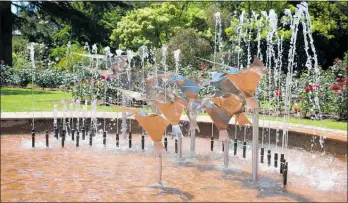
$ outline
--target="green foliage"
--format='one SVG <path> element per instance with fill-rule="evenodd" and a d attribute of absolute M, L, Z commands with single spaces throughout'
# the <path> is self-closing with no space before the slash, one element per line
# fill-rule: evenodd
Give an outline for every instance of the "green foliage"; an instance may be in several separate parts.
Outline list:
<path fill-rule="evenodd" d="M 30 42 L 43 43 L 49 44 L 52 43 L 52 36 L 58 31 L 57 24 L 50 20 L 49 16 L 45 15 L 43 15 L 40 13 L 29 10 L 30 11 L 21 11 L 20 15 L 22 19 L 20 27 L 21 27 L 21 33 L 24 39 L 25 39 Z"/>
<path fill-rule="evenodd" d="M 196 58 L 198 57 L 203 58 L 208 60 L 211 55 L 213 50 L 210 41 L 200 36 L 196 30 L 191 28 L 187 28 L 189 29 L 184 29 L 177 33 L 171 40 L 168 46 L 168 52 L 167 61 L 170 67 L 173 68 L 175 67 L 174 54 L 172 52 L 179 48 L 181 52 L 180 57 L 180 65 L 183 67 L 187 67 L 189 66 L 195 70 L 200 70 L 203 62 Z M 160 53 L 157 59 L 161 59 Z"/>
<path fill-rule="evenodd" d="M 313 31 L 318 32 L 322 35 L 329 39 L 334 38 L 336 33 L 335 31 L 340 30 L 344 32 L 342 33 L 347 33 L 348 27 L 348 16 L 347 18 L 348 10 L 348 6 L 347 2 L 339 1 L 335 2 L 321 1 L 309 1 L 309 10 L 312 15 L 311 17 L 313 25 Z"/>
<path fill-rule="evenodd" d="M 51 37 L 53 38 L 53 39 L 56 43 L 56 45 L 64 45 L 68 44 L 68 42 L 72 40 L 72 36 L 71 35 L 72 29 L 71 25 L 66 25 Z"/>
<path fill-rule="evenodd" d="M 7 66 L 4 64 L 0 64 L 0 85 L 1 87 L 4 86 L 11 84 L 12 67 L 11 69 L 11 67 Z"/>
<path fill-rule="evenodd" d="M 71 52 L 67 54 L 67 45 L 64 45 L 54 48 L 51 53 L 50 56 L 52 58 L 57 62 L 56 66 L 60 69 L 64 69 L 69 71 L 72 72 L 74 68 L 74 66 L 78 65 L 80 63 L 86 63 L 88 62 L 88 58 L 75 54 L 73 53 L 86 54 L 86 50 L 85 52 L 82 47 L 77 43 L 71 45 Z"/>
<path fill-rule="evenodd" d="M 56 69 L 47 69 L 40 71 L 36 72 L 35 80 L 35 84 L 36 84 L 44 89 L 45 88 L 55 88 L 61 86 L 59 85 L 63 85 L 63 82 L 66 80 L 67 76 L 65 73 Z"/>
<path fill-rule="evenodd" d="M 20 68 L 22 69 L 14 69 L 13 71 L 13 75 L 11 77 L 11 84 L 19 86 L 23 88 L 27 86 L 31 81 L 32 83 L 32 76 L 33 72 L 32 69 L 24 68 Z"/>
<path fill-rule="evenodd" d="M 118 45 L 122 49 L 128 49 L 137 50 L 142 45 L 146 45 L 150 47 L 159 47 L 169 42 L 172 37 L 179 31 L 184 28 L 197 26 L 196 29 L 200 31 L 204 30 L 204 18 L 203 11 L 191 3 L 185 2 L 166 2 L 164 3 L 154 3 L 147 7 L 131 11 L 119 21 L 110 38 L 113 46 Z"/>

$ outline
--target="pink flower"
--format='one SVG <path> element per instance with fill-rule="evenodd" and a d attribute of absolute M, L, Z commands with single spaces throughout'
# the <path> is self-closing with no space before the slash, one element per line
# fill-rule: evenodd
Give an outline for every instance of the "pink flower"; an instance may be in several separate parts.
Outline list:
<path fill-rule="evenodd" d="M 318 84 L 314 84 L 313 87 L 315 89 L 317 89 L 321 86 Z"/>
<path fill-rule="evenodd" d="M 201 66 L 202 71 L 203 70 L 206 70 L 207 66 L 207 65 L 203 63 Z"/>
<path fill-rule="evenodd" d="M 1 65 L 4 65 L 5 63 L 5 61 L 3 60 L 1 60 Z"/>
<path fill-rule="evenodd" d="M 276 90 L 275 93 L 277 96 L 282 94 L 282 90 Z"/>
<path fill-rule="evenodd" d="M 342 87 L 345 85 L 345 81 L 344 83 L 343 81 L 339 83 L 339 86 Z"/>
<path fill-rule="evenodd" d="M 335 79 L 337 82 L 341 80 L 341 79 L 342 78 L 338 77 Z"/>

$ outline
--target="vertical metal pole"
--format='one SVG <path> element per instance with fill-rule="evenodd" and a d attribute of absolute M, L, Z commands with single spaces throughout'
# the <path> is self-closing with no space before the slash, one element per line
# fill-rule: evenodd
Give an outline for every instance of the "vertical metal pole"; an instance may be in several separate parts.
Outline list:
<path fill-rule="evenodd" d="M 253 181 L 257 181 L 258 177 L 258 151 L 259 133 L 259 110 L 258 108 L 254 108 L 253 111 L 253 130 L 252 149 L 252 175 Z"/>
<path fill-rule="evenodd" d="M 166 152 L 168 149 L 168 140 L 166 136 L 164 139 L 164 144 Z"/>
<path fill-rule="evenodd" d="M 49 147 L 49 134 L 47 129 L 46 131 L 46 136 L 45 134 L 46 138 L 46 147 Z"/>
<path fill-rule="evenodd" d="M 175 139 L 175 153 L 179 152 L 178 151 L 178 141 L 179 140 Z"/>

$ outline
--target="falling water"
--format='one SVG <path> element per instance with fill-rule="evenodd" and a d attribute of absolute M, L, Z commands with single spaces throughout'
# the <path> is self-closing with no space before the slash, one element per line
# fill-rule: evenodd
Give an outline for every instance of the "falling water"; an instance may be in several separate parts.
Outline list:
<path fill-rule="evenodd" d="M 166 76 L 167 68 L 166 62 L 167 52 L 167 47 L 168 49 L 167 45 L 163 45 L 161 49 L 162 55 L 162 65 L 164 69 L 164 73 Z M 166 92 L 167 94 L 167 77 L 166 77 L 162 78 L 162 79 L 164 83 L 164 95 L 165 103 L 167 98 Z M 167 136 L 167 130 L 165 130 L 165 136 Z M 156 73 L 157 75 L 157 72 Z"/>
<path fill-rule="evenodd" d="M 247 26 L 247 30 L 246 33 L 248 33 L 247 46 L 247 67 L 249 67 L 251 62 L 251 54 L 250 47 L 251 35 L 252 31 L 250 26 L 250 30 L 249 31 Z M 249 22 L 250 25 L 253 25 L 253 18 L 251 18 Z"/>
<path fill-rule="evenodd" d="M 87 106 L 88 108 L 87 104 L 88 106 L 88 102 L 86 99 L 85 101 L 81 114 L 82 112 L 82 126 L 85 127 L 85 120 L 87 116 L 87 110 L 88 112 Z M 80 106 L 80 104 L 77 105 Z"/>
<path fill-rule="evenodd" d="M 33 112 L 32 121 L 32 129 L 35 129 L 35 122 L 34 113 L 35 109 L 34 100 L 33 90 L 34 82 L 35 78 L 34 80 L 35 75 L 34 77 L 36 68 L 35 64 L 35 60 L 34 55 L 35 57 L 35 52 L 34 48 L 35 42 L 34 44 L 33 42 L 29 44 L 27 48 L 30 50 L 30 58 L 32 66 L 33 71 L 32 74 L 32 87 L 31 91 L 32 95 L 32 114 Z"/>
<path fill-rule="evenodd" d="M 108 46 L 104 48 L 105 54 L 105 67 L 107 71 L 108 69 L 108 62 L 112 61 L 111 60 L 111 56 L 112 56 L 110 49 L 110 47 Z M 104 85 L 104 104 L 106 109 L 107 97 L 107 90 L 108 86 L 106 85 L 109 83 L 107 83 L 109 75 L 107 75 L 105 76 Z M 106 132 L 106 117 L 104 114 L 103 131 Z"/>
<path fill-rule="evenodd" d="M 175 67 L 176 72 L 175 70 L 176 74 L 180 73 L 179 72 L 179 70 L 180 66 L 179 68 L 180 62 L 179 64 L 180 60 L 180 55 L 181 51 L 182 50 L 178 49 L 173 52 L 174 53 Z"/>
<path fill-rule="evenodd" d="M 139 55 L 141 60 L 142 70 L 142 93 L 145 94 L 145 58 L 149 57 L 148 56 L 148 48 L 144 45 L 139 48 Z"/>
<path fill-rule="evenodd" d="M 98 52 L 98 48 L 96 44 L 93 44 L 92 47 L 92 54 L 97 54 Z"/>
<path fill-rule="evenodd" d="M 142 92 L 144 96 L 145 94 L 145 58 L 149 57 L 148 56 L 148 48 L 144 45 L 139 48 L 139 55 L 141 59 L 142 71 Z M 146 134 L 145 133 L 144 129 L 142 129 L 142 135 Z M 144 100 L 142 103 L 142 107 L 144 110 Z"/>
<path fill-rule="evenodd" d="M 242 50 L 241 45 L 241 41 L 243 33 L 243 26 L 245 22 L 244 23 L 245 15 L 245 11 L 242 11 L 242 12 L 239 18 L 240 19 L 239 23 L 238 32 L 238 48 L 237 59 L 238 67 L 242 67 L 241 63 L 240 62 L 240 53 Z"/>
<path fill-rule="evenodd" d="M 130 50 L 125 51 L 127 52 L 127 57 L 128 65 L 127 69 L 128 85 L 129 85 L 128 88 L 130 90 L 132 90 L 132 86 L 131 75 L 132 66 L 133 52 Z M 129 132 L 131 132 L 131 120 L 129 120 Z M 132 105 L 132 98 L 129 98 L 129 103 L 131 107 Z"/>
<path fill-rule="evenodd" d="M 288 62 L 287 71 L 288 71 L 286 79 L 285 98 L 285 113 L 284 117 L 283 122 L 285 125 L 285 129 L 283 130 L 282 143 L 282 154 L 283 152 L 284 147 L 287 148 L 287 144 L 288 132 L 289 126 L 288 121 L 291 108 L 290 104 L 291 100 L 291 94 L 292 80 L 294 63 L 294 59 L 296 48 L 295 43 L 296 45 L 296 43 L 299 21 L 302 11 L 303 10 L 298 7 L 297 6 L 296 11 L 294 16 L 293 17 L 289 11 L 290 10 L 285 10 L 285 15 L 289 16 L 290 20 L 290 28 L 292 32 L 292 35 L 290 41 L 290 45 L 288 57 Z"/>
<path fill-rule="evenodd" d="M 312 68 L 313 64 L 312 65 L 312 60 L 314 60 L 314 69 L 315 83 L 319 85 L 319 80 L 320 72 L 318 66 L 318 62 L 317 57 L 316 50 L 314 46 L 314 43 L 312 35 L 312 28 L 310 16 L 308 10 L 308 5 L 306 2 L 302 2 L 299 6 L 301 9 L 302 13 L 301 17 L 301 21 L 303 28 L 303 32 L 305 44 L 305 51 L 307 56 L 307 60 L 306 65 L 308 69 L 308 76 L 310 76 L 310 72 Z M 317 108 L 320 114 L 320 106 L 318 94 L 319 94 L 319 88 L 315 88 L 314 91 L 315 91 L 315 95 L 313 105 L 313 109 Z M 311 56 L 308 52 L 309 47 L 308 44 L 308 37 L 309 39 L 310 47 L 313 54 L 313 56 Z M 320 115 L 319 116 L 320 119 Z"/>
<path fill-rule="evenodd" d="M 268 115 L 270 118 L 272 109 L 270 103 L 271 105 L 271 94 L 272 90 L 271 83 L 272 74 L 271 70 L 272 64 L 272 58 L 274 57 L 273 38 L 276 33 L 277 35 L 277 27 L 278 19 L 276 14 L 272 8 L 269 12 L 268 19 L 270 30 L 267 35 L 267 51 L 266 55 L 267 67 L 269 68 L 268 75 L 268 105 L 269 103 Z M 268 131 L 268 135 L 269 149 L 271 144 L 270 139 L 271 129 L 270 122 L 269 123 Z M 277 71 L 277 67 L 275 67 L 274 68 L 275 72 Z M 274 64 L 277 66 L 276 63 Z"/>
<path fill-rule="evenodd" d="M 69 121 L 69 128 L 71 129 L 75 128 L 73 126 L 73 120 L 74 114 L 73 116 L 74 110 L 74 100 L 71 100 L 71 103 L 69 105 L 69 112 L 70 116 Z"/>
<path fill-rule="evenodd" d="M 91 53 L 90 47 L 87 41 L 86 43 L 85 41 L 84 50 L 87 50 L 88 51 L 88 55 L 92 54 Z M 92 60 L 94 59 L 90 58 L 90 64 L 92 64 Z"/>
<path fill-rule="evenodd" d="M 260 45 L 261 37 L 261 27 L 263 19 L 262 15 L 258 21 L 258 16 L 260 16 L 253 11 L 252 12 L 252 16 L 254 17 L 254 21 L 257 28 L 257 56 L 262 62 L 262 57 Z"/>
<path fill-rule="evenodd" d="M 92 134 L 97 133 L 97 125 L 96 112 L 97 100 L 95 99 L 91 101 L 91 130 Z"/>
<path fill-rule="evenodd" d="M 126 113 L 124 112 L 122 112 L 122 123 L 121 125 L 123 138 L 126 139 L 126 132 L 127 128 L 126 117 Z M 121 100 L 121 104 L 122 106 L 126 106 L 127 104 L 126 99 L 124 94 L 122 94 Z M 123 50 L 119 49 L 116 50 L 116 54 L 118 57 L 122 57 L 121 56 L 123 52 Z M 123 62 L 118 61 L 118 65 L 119 65 Z M 118 77 L 117 75 L 118 81 L 120 78 L 118 73 Z M 120 95 L 120 92 L 119 93 Z"/>
<path fill-rule="evenodd" d="M 63 130 L 67 130 L 66 120 L 66 116 L 67 110 L 66 101 L 64 100 L 62 100 L 63 110 L 62 114 L 63 112 Z"/>
<path fill-rule="evenodd" d="M 221 16 L 220 12 L 216 12 L 215 15 L 215 32 L 214 49 L 214 63 L 213 67 L 214 71 L 216 70 L 215 67 L 216 59 L 216 55 L 219 50 L 220 52 L 221 44 L 222 44 L 221 39 L 221 28 L 222 30 L 221 23 Z M 213 137 L 214 131 L 214 125 L 212 121 L 211 126 L 211 137 Z"/>
<path fill-rule="evenodd" d="M 58 127 L 57 124 L 57 112 L 58 114 L 57 110 L 58 112 L 57 108 L 57 104 L 54 104 L 53 113 L 54 118 L 54 122 L 53 123 L 54 127 Z"/>
<path fill-rule="evenodd" d="M 216 12 L 215 15 L 215 30 L 214 47 L 214 69 L 215 71 L 216 54 L 220 51 L 222 43 L 221 40 L 221 28 L 222 30 L 221 23 L 221 16 L 220 12 Z"/>
<path fill-rule="evenodd" d="M 284 21 L 283 24 L 282 29 L 282 33 L 280 39 L 277 34 L 277 50 L 278 56 L 276 60 L 276 64 L 277 74 L 273 75 L 275 76 L 275 85 L 278 92 L 276 96 L 276 108 L 277 109 L 279 109 L 279 112 L 276 110 L 276 151 L 277 150 L 279 138 L 279 129 L 278 122 L 279 114 L 281 113 L 280 100 L 281 95 L 282 97 L 281 78 L 281 72 L 282 64 L 283 44 L 284 32 L 284 26 L 286 25 L 286 21 Z M 284 12 L 288 12 L 290 11 L 286 11 Z"/>
<path fill-rule="evenodd" d="M 79 129 L 80 125 L 80 101 L 78 98 L 76 101 L 75 109 L 77 117 L 76 126 L 77 131 L 79 131 L 80 127 Z"/>

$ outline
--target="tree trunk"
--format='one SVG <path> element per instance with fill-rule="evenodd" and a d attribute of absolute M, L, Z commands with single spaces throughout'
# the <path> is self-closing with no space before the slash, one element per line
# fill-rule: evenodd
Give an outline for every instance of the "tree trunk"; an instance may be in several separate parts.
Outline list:
<path fill-rule="evenodd" d="M 11 4 L 10 0 L 5 2 L 0 2 L 0 60 L 4 61 L 6 65 L 12 66 L 12 32 L 13 18 L 11 10 Z"/>

